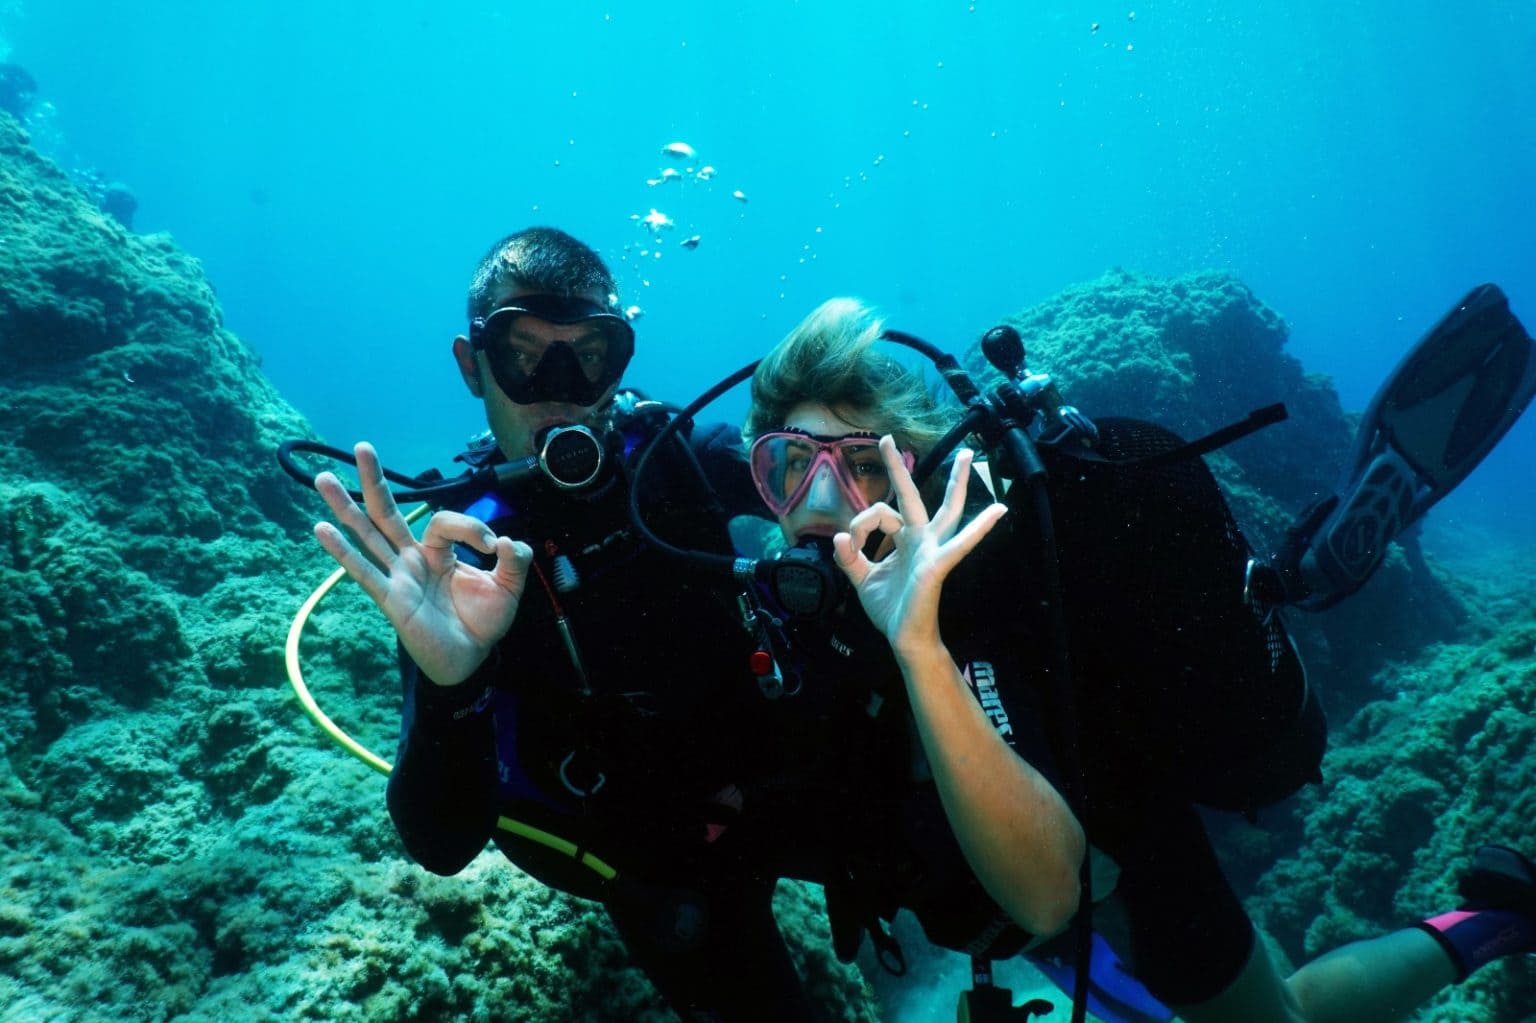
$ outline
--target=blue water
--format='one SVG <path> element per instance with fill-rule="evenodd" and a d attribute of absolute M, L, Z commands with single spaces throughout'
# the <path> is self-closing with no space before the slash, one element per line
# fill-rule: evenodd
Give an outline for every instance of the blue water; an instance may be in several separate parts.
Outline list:
<path fill-rule="evenodd" d="M 632 382 L 679 401 L 761 352 L 821 298 L 854 292 L 886 308 L 894 324 L 958 349 L 1001 316 L 1117 265 L 1164 275 L 1211 267 L 1235 270 L 1292 325 L 1291 351 L 1310 369 L 1332 375 L 1347 406 L 1361 408 L 1403 349 L 1475 282 L 1499 281 L 1528 322 L 1536 326 L 1535 90 L 1536 8 L 1527 0 L 1462 4 L 1250 0 L 1244 3 L 807 2 L 546 4 L 373 2 L 107 3 L 102 0 L 20 0 L 0 11 L 0 38 L 39 81 L 59 156 L 128 184 L 139 198 L 138 229 L 167 231 L 205 263 L 233 328 L 262 354 L 270 379 L 333 442 L 370 438 L 403 470 L 441 462 L 480 422 L 448 359 L 470 269 L 496 236 L 531 223 L 554 223 L 599 246 L 620 271 L 626 300 L 645 309 Z M 1502 535 L 1536 539 L 1536 414 L 1444 505 L 1442 520 L 1475 520 Z M 661 146 L 684 140 L 718 173 L 710 183 L 646 185 L 668 163 Z M 631 219 L 655 207 L 678 223 L 657 242 Z"/>

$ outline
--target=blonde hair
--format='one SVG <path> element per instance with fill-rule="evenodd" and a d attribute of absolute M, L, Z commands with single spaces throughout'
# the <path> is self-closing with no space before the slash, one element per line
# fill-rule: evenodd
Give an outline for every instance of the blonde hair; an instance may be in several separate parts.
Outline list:
<path fill-rule="evenodd" d="M 846 421 L 879 434 L 892 433 L 900 447 L 922 456 L 960 419 L 958 407 L 939 403 L 920 373 L 875 348 L 884 328 L 884 321 L 875 309 L 854 298 L 835 298 L 822 303 L 804 319 L 763 359 L 754 374 L 751 389 L 752 402 L 742 431 L 748 445 L 763 433 L 782 428 L 791 410 L 806 401 L 824 405 Z"/>

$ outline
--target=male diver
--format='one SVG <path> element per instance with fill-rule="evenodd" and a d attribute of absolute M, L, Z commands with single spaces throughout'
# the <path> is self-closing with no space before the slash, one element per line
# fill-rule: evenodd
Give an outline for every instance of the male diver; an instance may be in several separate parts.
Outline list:
<path fill-rule="evenodd" d="M 329 472 L 314 481 L 336 519 L 316 525 L 316 538 L 382 609 L 399 636 L 404 694 L 401 740 L 388 787 L 389 812 L 410 855 L 435 874 L 456 874 L 492 840 L 517 865 L 546 884 L 602 902 L 634 957 L 684 1020 L 817 1020 L 822 1011 L 805 997 L 771 913 L 776 878 L 819 874 L 775 787 L 796 773 L 779 755 L 782 710 L 754 671 L 755 636 L 743 623 L 741 586 L 673 565 L 637 539 L 628 520 L 630 460 L 647 446 L 665 412 L 619 387 L 635 343 L 609 271 L 592 249 L 561 231 L 533 227 L 500 240 L 481 261 L 469 287 L 469 331 L 453 341 L 454 361 L 468 390 L 483 401 L 494 443 L 466 454 L 472 464 L 503 467 L 514 484 L 493 487 L 460 511 L 439 510 L 416 540 L 386 490 L 378 458 L 367 443 L 355 448 L 364 506 L 360 507 Z M 729 553 L 728 519 L 759 509 L 737 434 L 719 427 L 703 429 L 657 453 L 638 499 L 653 527 L 678 541 Z M 601 467 L 589 472 L 525 472 L 535 462 L 549 471 L 574 430 L 596 441 Z"/>

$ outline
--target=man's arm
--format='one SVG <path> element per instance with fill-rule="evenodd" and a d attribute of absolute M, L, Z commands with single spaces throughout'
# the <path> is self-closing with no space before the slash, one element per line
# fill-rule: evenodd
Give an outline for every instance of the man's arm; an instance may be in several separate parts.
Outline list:
<path fill-rule="evenodd" d="M 477 673 L 458 686 L 440 686 L 425 677 L 402 649 L 400 655 L 404 699 L 401 738 L 387 790 L 388 809 L 407 852 L 426 869 L 445 876 L 459 872 L 483 849 L 495 828 L 497 779 L 494 731 L 488 704 L 488 679 L 497 659 L 495 653 Z"/>

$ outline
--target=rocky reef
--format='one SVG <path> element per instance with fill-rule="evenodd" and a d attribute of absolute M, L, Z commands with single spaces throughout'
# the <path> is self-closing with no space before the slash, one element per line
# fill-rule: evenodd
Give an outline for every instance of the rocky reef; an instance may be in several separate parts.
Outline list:
<path fill-rule="evenodd" d="M 1294 956 L 1304 959 L 1350 940 L 1372 936 L 1455 905 L 1454 878 L 1477 845 L 1489 841 L 1530 851 L 1531 823 L 1536 817 L 1536 617 L 1529 583 L 1520 594 L 1494 604 L 1501 625 L 1481 642 L 1444 644 L 1414 663 L 1383 668 L 1377 681 L 1392 694 L 1361 709 L 1339 733 L 1324 766 L 1328 783 L 1298 797 L 1303 833 L 1300 846 L 1261 877 L 1253 904 L 1258 921 Z M 1443 997 L 1419 1018 L 1440 1023 L 1467 1020 L 1524 1020 L 1536 1002 L 1536 969 L 1529 960 L 1486 969 Z"/>
<path fill-rule="evenodd" d="M 20 1020 L 664 1020 L 670 1017 L 594 906 L 546 890 L 489 852 L 457 878 L 435 878 L 404 858 L 384 808 L 382 777 L 333 747 L 303 714 L 286 681 L 282 647 L 291 617 L 331 566 L 308 533 L 320 502 L 281 474 L 272 453 L 282 439 L 311 435 L 308 425 L 263 379 L 256 354 L 223 327 L 214 293 L 197 263 L 164 235 L 134 235 L 32 147 L 16 119 L 0 112 L 0 473 L 0 885 L 0 1018 Z M 362 596 L 343 586 L 317 611 L 302 651 L 306 675 L 327 711 L 373 750 L 393 751 L 399 701 L 390 631 Z M 816 891 L 787 885 L 779 900 L 805 973 L 844 1020 L 872 1019 L 868 993 L 857 972 L 833 960 Z"/>

